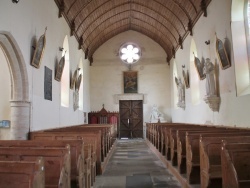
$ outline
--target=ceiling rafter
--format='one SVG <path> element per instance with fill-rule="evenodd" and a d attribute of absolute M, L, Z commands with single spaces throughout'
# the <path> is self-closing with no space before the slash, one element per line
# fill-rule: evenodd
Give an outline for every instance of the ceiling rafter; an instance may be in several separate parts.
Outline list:
<path fill-rule="evenodd" d="M 94 40 L 92 44 L 93 44 L 97 47 L 92 47 L 91 49 L 93 50 L 89 51 L 89 56 L 91 57 L 96 50 L 104 43 L 111 38 L 118 34 L 122 33 L 121 32 L 117 32 L 114 36 L 110 37 L 99 37 L 100 35 L 94 38 Z M 148 33 L 153 33 L 152 34 L 152 36 L 147 34 L 147 33 L 137 29 L 138 30 L 136 30 L 132 27 L 131 29 L 137 31 L 138 32 L 143 32 L 143 34 L 147 36 L 158 43 L 164 50 L 167 54 L 168 54 L 168 56 L 171 51 L 171 49 L 164 45 L 162 44 L 165 44 L 162 40 L 158 39 L 157 40 L 153 38 L 154 34 L 151 30 L 149 30 L 146 28 L 143 29 L 149 32 Z M 136 26 L 140 28 L 141 26 L 134 24 L 131 25 L 134 26 Z M 100 42 L 102 44 L 99 44 L 95 43 L 95 40 Z M 112 32 L 114 33 L 116 31 L 112 30 L 111 30 L 107 35 Z M 123 32 L 129 30 L 129 27 L 127 30 L 123 30 L 122 32 Z M 128 26 L 131 24 L 127 24 Z M 102 40 L 102 41 L 100 40 L 101 38 Z M 119 26 L 122 27 L 124 26 Z M 107 29 L 109 29 L 108 27 Z M 104 36 L 106 36 L 105 34 Z M 105 38 L 105 40 L 103 39 Z"/>
<path fill-rule="evenodd" d="M 178 40 L 174 35 L 169 29 L 170 28 L 168 28 L 160 22 L 154 18 L 149 16 L 150 15 L 147 15 L 143 12 L 139 12 L 142 14 L 145 16 L 150 18 L 151 19 L 152 19 L 159 24 L 169 32 L 177 44 L 178 42 Z M 109 21 L 113 18 L 111 17 L 109 17 L 94 28 L 92 28 L 92 30 L 89 34 L 84 36 L 86 42 L 87 40 L 92 33 L 97 29 L 98 29 L 98 27 L 102 25 L 106 22 L 112 23 L 112 21 Z M 116 15 L 121 14 L 129 11 L 131 10 L 127 10 L 122 12 L 121 12 Z M 134 10 L 133 10 L 130 12 L 134 12 L 134 11 L 138 13 L 138 11 Z M 140 20 L 143 22 L 148 23 L 143 20 Z M 132 19 L 136 19 L 133 17 L 129 18 Z M 165 35 L 164 32 L 163 35 Z"/>
<path fill-rule="evenodd" d="M 58 7 L 59 11 L 59 16 L 63 15 L 70 28 L 70 34 L 74 35 L 79 44 L 79 46 L 86 54 L 92 63 L 94 52 L 109 38 L 111 38 L 120 33 L 129 30 L 134 30 L 149 37 L 160 45 L 166 53 L 168 60 L 174 56 L 179 47 L 183 49 L 183 43 L 188 34 L 192 34 L 192 29 L 202 14 L 206 16 L 208 4 L 213 0 L 151 0 L 150 2 L 143 0 L 54 0 Z"/>
<path fill-rule="evenodd" d="M 91 21 L 89 25 L 88 22 L 86 25 L 85 23 L 85 28 L 82 34 L 80 35 L 84 35 L 84 34 L 92 24 L 93 24 L 99 19 L 103 17 L 104 15 L 109 14 L 109 12 L 120 7 L 126 5 L 124 4 L 120 4 L 120 5 L 113 7 L 115 8 L 110 8 L 109 10 L 105 10 L 107 11 L 103 14 L 101 14 L 93 20 L 91 20 L 92 22 Z M 175 25 L 172 24 L 168 18 L 158 12 L 157 13 L 154 9 L 150 9 L 149 7 L 142 4 L 137 3 L 133 3 L 135 4 L 146 8 L 153 12 L 152 16 L 153 15 L 158 15 L 162 18 L 166 20 L 167 20 L 167 21 L 170 25 L 170 26 L 174 28 L 174 30 L 179 34 L 177 35 L 181 35 L 177 29 Z M 111 17 L 118 15 L 116 14 Z M 134 9 L 133 11 L 135 11 Z"/>

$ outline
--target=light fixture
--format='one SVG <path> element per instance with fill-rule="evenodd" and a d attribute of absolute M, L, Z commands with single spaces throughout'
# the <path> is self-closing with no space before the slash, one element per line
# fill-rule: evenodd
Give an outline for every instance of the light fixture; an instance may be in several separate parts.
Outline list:
<path fill-rule="evenodd" d="M 12 2 L 17 4 L 19 1 L 20 0 L 12 0 Z"/>
<path fill-rule="evenodd" d="M 120 58 L 124 63 L 131 64 L 135 63 L 140 59 L 141 55 L 141 51 L 140 47 L 136 44 L 131 42 L 129 42 L 124 44 L 120 47 L 119 52 L 119 56 Z"/>

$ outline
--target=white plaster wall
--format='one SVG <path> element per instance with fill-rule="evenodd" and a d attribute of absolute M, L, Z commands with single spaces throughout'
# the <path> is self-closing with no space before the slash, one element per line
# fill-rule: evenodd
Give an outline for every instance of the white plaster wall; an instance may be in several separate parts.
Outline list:
<path fill-rule="evenodd" d="M 199 105 L 192 105 L 191 96 L 191 89 L 186 89 L 186 110 L 172 108 L 172 116 L 173 122 L 203 123 L 208 122 L 218 125 L 223 125 L 243 127 L 250 127 L 250 118 L 249 114 L 250 108 L 250 95 L 240 97 L 236 97 L 235 76 L 234 59 L 232 55 L 232 47 L 231 49 L 231 57 L 230 57 L 232 65 L 230 68 L 223 70 L 219 66 L 219 71 L 217 76 L 219 80 L 219 85 L 218 85 L 221 102 L 219 112 L 212 112 L 203 99 L 205 95 L 205 80 L 200 81 L 200 91 L 201 97 Z M 215 49 L 215 35 L 224 42 L 227 37 L 232 44 L 232 41 L 230 24 L 231 18 L 231 1 L 227 0 L 222 0 L 218 1 L 212 1 L 208 8 L 208 17 L 201 17 L 193 29 L 194 33 L 193 37 L 196 43 L 199 60 L 202 57 L 211 59 L 213 63 L 219 64 Z M 181 73 L 181 65 L 184 64 L 189 68 L 191 36 L 188 36 L 184 43 L 184 50 L 178 49 L 176 56 L 177 68 L 179 73 Z M 209 40 L 212 42 L 209 46 L 205 45 L 205 41 Z"/>
<path fill-rule="evenodd" d="M 84 111 L 79 110 L 75 111 L 73 109 L 73 90 L 70 90 L 70 105 L 68 109 L 60 106 L 60 82 L 58 82 L 52 78 L 52 101 L 44 100 L 44 66 L 46 66 L 52 70 L 52 74 L 54 77 L 55 66 L 55 62 L 59 60 L 61 56 L 61 52 L 59 51 L 59 47 L 62 47 L 65 35 L 70 36 L 70 30 L 64 18 L 58 18 L 58 9 L 54 1 L 48 0 L 24 0 L 26 1 L 21 1 L 17 4 L 13 4 L 12 1 L 0 1 L 0 31 L 8 31 L 12 34 L 20 48 L 25 61 L 26 62 L 30 88 L 29 89 L 31 105 L 31 115 L 30 122 L 31 130 L 35 130 L 46 129 L 54 127 L 71 125 L 83 123 L 83 112 L 88 112 L 90 107 L 89 98 L 89 65 L 88 61 L 84 61 L 84 71 L 83 80 L 84 84 L 82 88 L 84 92 Z M 45 32 L 45 27 L 47 27 L 46 38 L 46 45 L 41 64 L 39 69 L 30 66 L 33 50 L 31 46 L 34 38 L 37 40 Z M 78 50 L 78 44 L 74 36 L 69 37 L 70 59 L 70 70 L 74 71 L 81 57 L 84 59 L 84 54 L 82 50 Z"/>
<path fill-rule="evenodd" d="M 138 93 L 145 94 L 145 98 L 143 106 L 143 121 L 148 123 L 151 109 L 153 105 L 156 104 L 161 112 L 164 114 L 164 118 L 169 121 L 171 120 L 170 83 L 169 79 L 170 69 L 166 62 L 166 55 L 163 49 L 151 39 L 134 31 L 127 31 L 116 36 L 105 43 L 98 49 L 94 55 L 94 60 L 93 64 L 90 68 L 90 90 L 91 96 L 90 98 L 92 111 L 97 111 L 101 109 L 103 104 L 105 105 L 105 109 L 111 111 L 119 111 L 119 104 L 116 103 L 114 95 L 117 94 L 123 94 L 123 71 L 128 71 L 128 68 L 122 63 L 117 54 L 121 45 L 126 42 L 136 42 L 142 49 L 142 58 L 131 69 L 138 72 Z"/>

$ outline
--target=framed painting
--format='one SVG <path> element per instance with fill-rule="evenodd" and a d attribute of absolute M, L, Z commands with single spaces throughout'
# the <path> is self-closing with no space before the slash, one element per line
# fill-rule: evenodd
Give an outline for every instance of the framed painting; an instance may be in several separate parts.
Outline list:
<path fill-rule="evenodd" d="M 46 32 L 47 28 L 46 27 L 45 32 L 39 39 L 37 43 L 35 48 L 35 52 L 33 56 L 33 58 L 31 64 L 33 66 L 36 68 L 39 68 L 40 66 L 41 61 L 43 54 L 46 43 L 46 34 L 45 36 Z"/>
<path fill-rule="evenodd" d="M 216 41 L 216 50 L 220 63 L 222 69 L 226 69 L 230 67 L 231 65 L 226 51 L 223 43 L 220 39 L 217 38 Z"/>
<path fill-rule="evenodd" d="M 65 55 L 60 59 L 59 63 L 57 63 L 56 67 L 55 80 L 59 81 L 60 83 L 62 75 L 65 63 Z"/>
<path fill-rule="evenodd" d="M 137 71 L 125 71 L 127 72 L 123 72 L 124 88 L 124 93 L 138 93 L 138 86 Z"/>
<path fill-rule="evenodd" d="M 194 63 L 198 74 L 200 79 L 201 80 L 205 79 L 206 76 L 205 75 L 203 72 L 204 63 L 199 60 L 200 59 L 194 56 Z"/>
<path fill-rule="evenodd" d="M 189 76 L 189 72 L 188 69 L 186 73 L 185 70 L 182 70 L 183 77 L 185 84 L 185 85 L 187 89 L 190 88 Z"/>

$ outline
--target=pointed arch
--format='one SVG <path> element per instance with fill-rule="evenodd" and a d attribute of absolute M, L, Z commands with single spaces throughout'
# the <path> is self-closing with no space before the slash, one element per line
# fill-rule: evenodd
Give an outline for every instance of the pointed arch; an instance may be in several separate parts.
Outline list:
<path fill-rule="evenodd" d="M 17 43 L 11 33 L 4 31 L 0 31 L 0 45 L 6 57 L 8 64 L 10 72 L 11 80 L 11 102 L 10 100 L 11 112 L 10 116 L 11 122 L 10 135 L 10 139 L 21 140 L 27 139 L 28 134 L 30 127 L 30 113 L 29 90 L 28 77 L 26 65 L 20 49 Z"/>
<path fill-rule="evenodd" d="M 190 52 L 190 82 L 191 94 L 192 104 L 195 105 L 199 104 L 200 102 L 200 92 L 199 83 L 200 81 L 199 76 L 196 69 L 194 62 L 194 54 L 197 58 L 197 49 L 196 44 L 193 38 L 191 39 Z"/>

